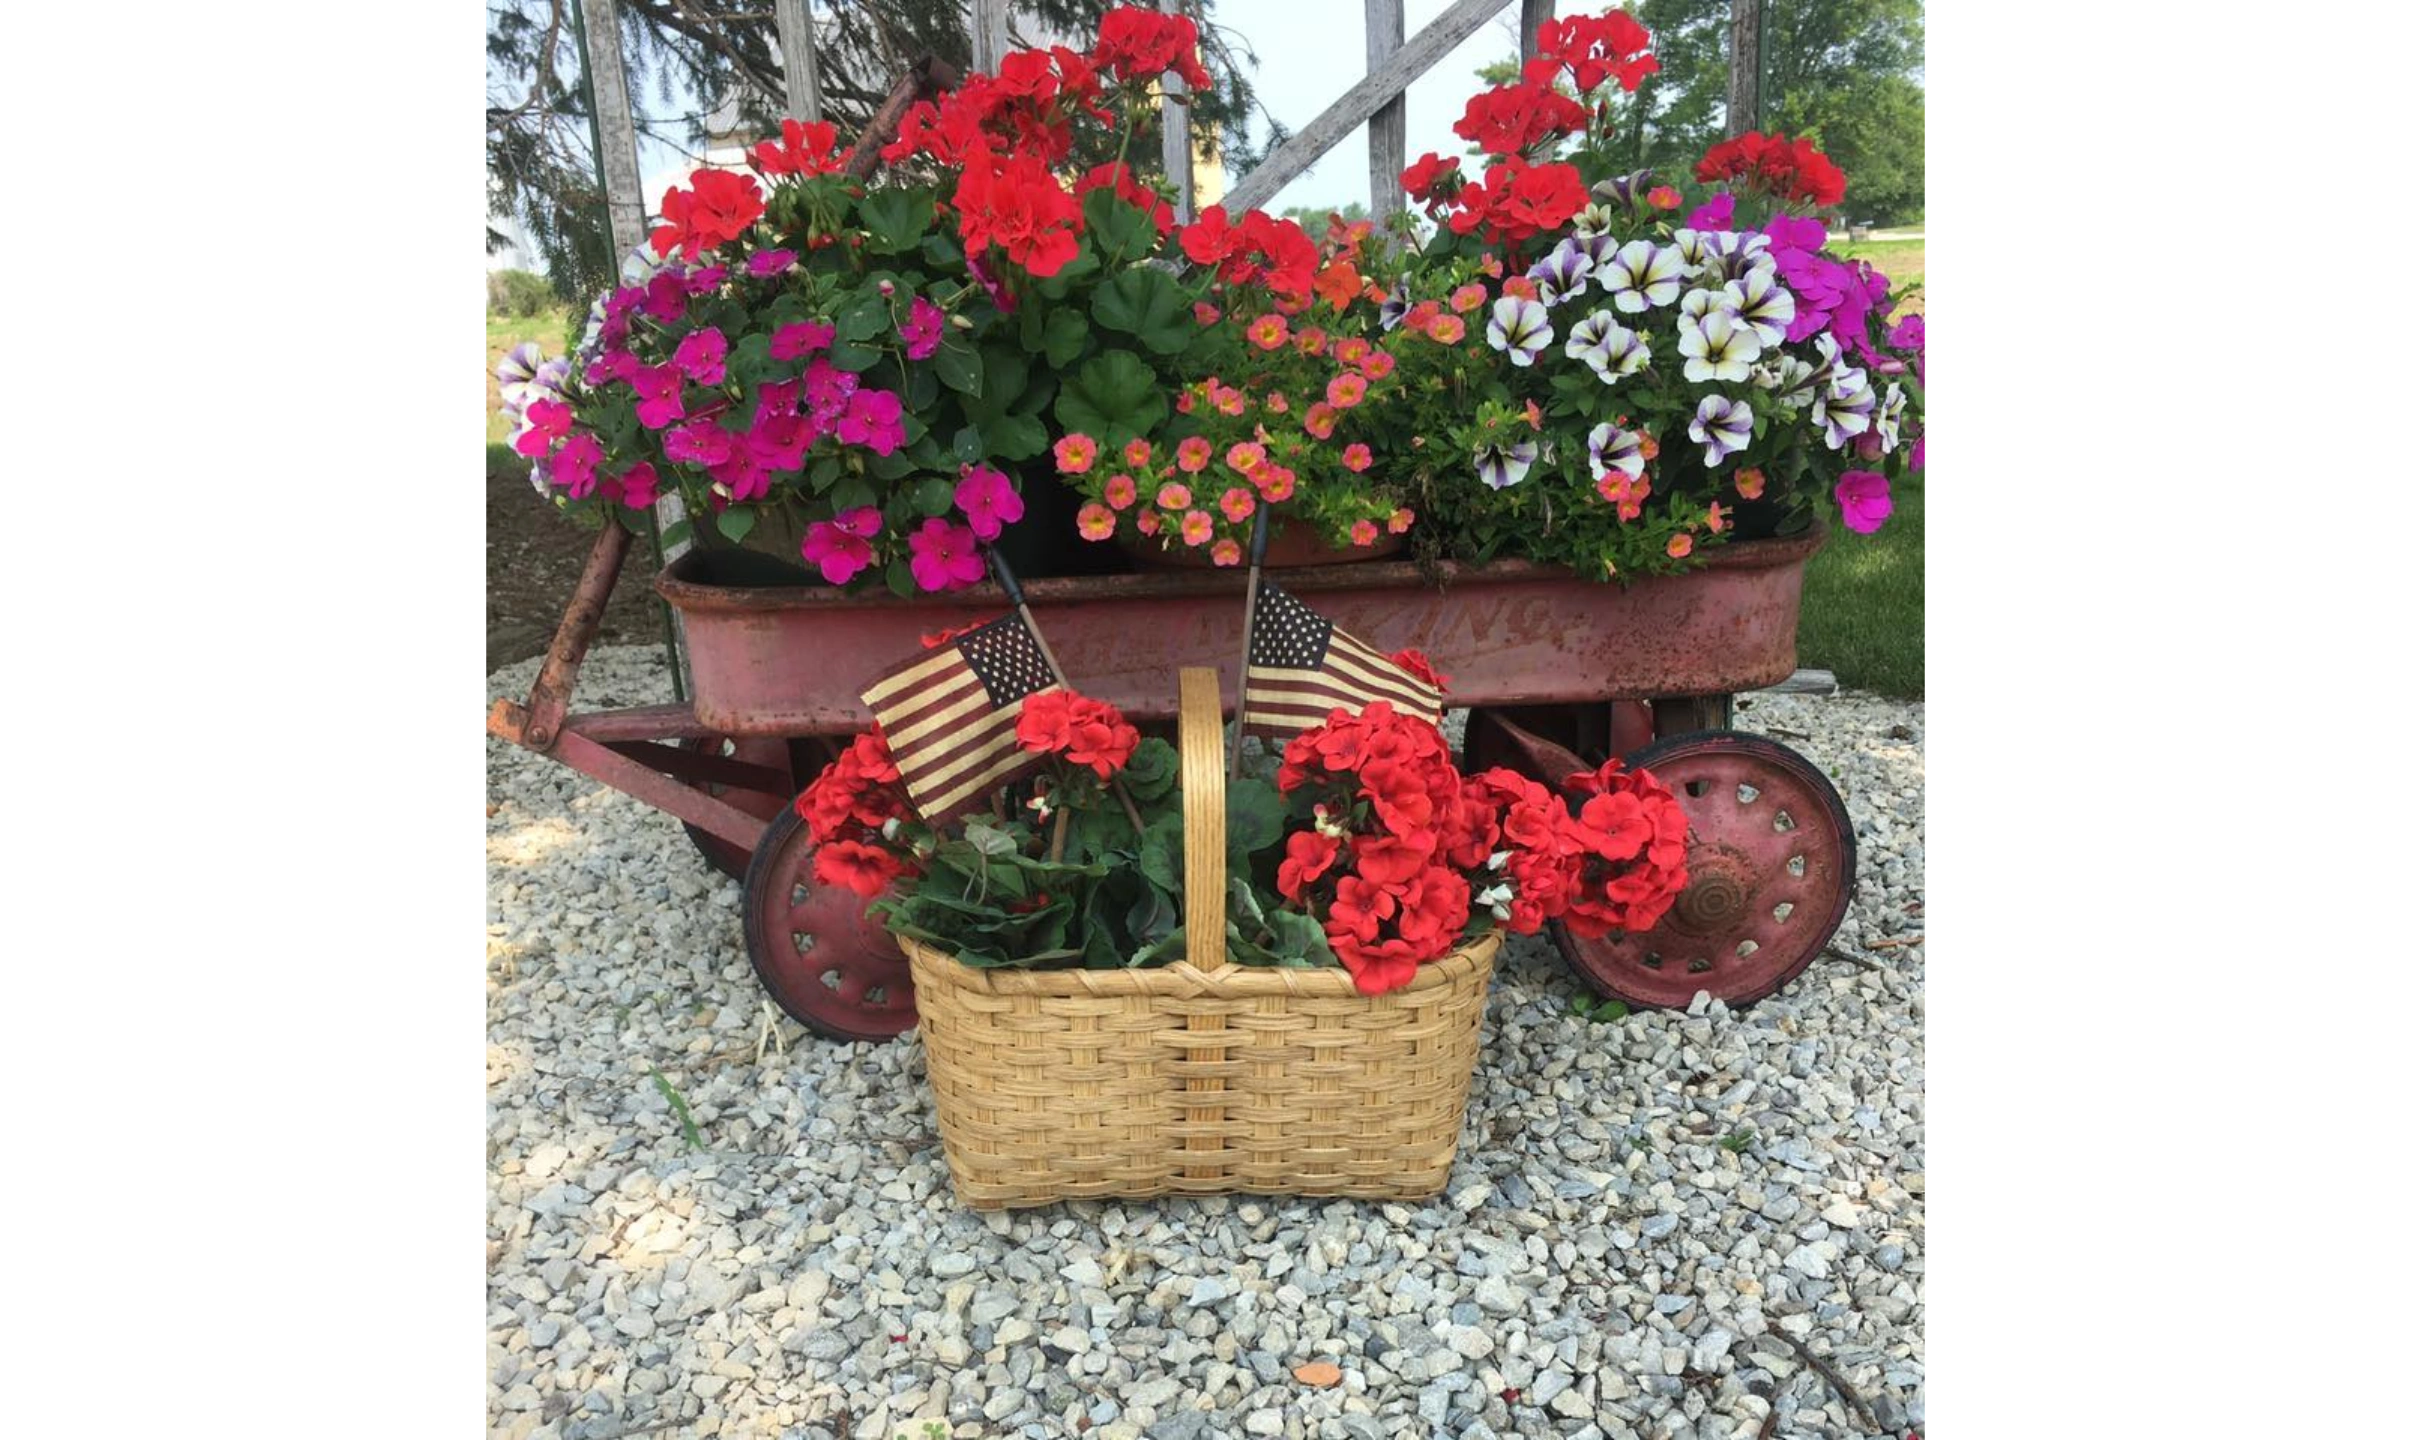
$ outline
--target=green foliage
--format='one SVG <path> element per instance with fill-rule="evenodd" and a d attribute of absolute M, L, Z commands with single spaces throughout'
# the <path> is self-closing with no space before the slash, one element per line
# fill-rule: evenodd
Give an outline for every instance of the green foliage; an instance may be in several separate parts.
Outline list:
<path fill-rule="evenodd" d="M 1574 1015 L 1596 1023 L 1606 1023 L 1624 1019 L 1630 1012 L 1629 1006 L 1622 1001 L 1583 994 L 1569 1002 L 1568 1008 Z"/>
<path fill-rule="evenodd" d="M 652 1084 L 669 1104 L 679 1122 L 685 1140 L 690 1151 L 703 1149 L 702 1137 L 685 1098 L 656 1067 L 647 1071 Z"/>
<path fill-rule="evenodd" d="M 558 304 L 560 298 L 546 278 L 525 270 L 507 269 L 488 271 L 488 310 L 490 314 L 513 317 L 531 317 Z"/>
<path fill-rule="evenodd" d="M 1151 432 L 1170 413 L 1170 405 L 1154 371 L 1128 351 L 1114 350 L 1092 358 L 1064 380 L 1053 411 L 1063 431 L 1089 434 L 1102 445 L 1118 445 Z"/>
<path fill-rule="evenodd" d="M 1720 1147 L 1737 1155 L 1749 1149 L 1757 1138 L 1754 1131 L 1745 1128 L 1726 1135 L 1719 1140 Z"/>

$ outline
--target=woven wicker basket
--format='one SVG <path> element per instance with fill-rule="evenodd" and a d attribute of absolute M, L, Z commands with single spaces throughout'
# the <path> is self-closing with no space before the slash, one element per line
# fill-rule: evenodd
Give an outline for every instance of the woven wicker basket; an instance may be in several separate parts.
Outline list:
<path fill-rule="evenodd" d="M 1491 933 L 1420 969 L 1407 987 L 1366 997 L 1343 969 L 1271 969 L 1228 964 L 1224 952 L 1223 736 L 1216 671 L 1181 671 L 1181 751 L 1191 960 L 1160 969 L 1028 971 L 978 969 L 905 938 L 941 1136 L 959 1196 L 975 1209 L 1041 1205 L 1069 1198 L 1251 1193 L 1383 1199 L 1425 1199 L 1445 1187 L 1463 1120 L 1498 937 Z"/>

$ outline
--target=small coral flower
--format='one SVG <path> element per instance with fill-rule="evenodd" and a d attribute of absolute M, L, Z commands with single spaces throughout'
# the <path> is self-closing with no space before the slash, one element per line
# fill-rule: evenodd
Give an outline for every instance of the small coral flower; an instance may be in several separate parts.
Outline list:
<path fill-rule="evenodd" d="M 1728 524 L 1726 508 L 1719 502 L 1711 502 L 1707 512 L 1706 523 L 1711 533 L 1722 533 Z"/>
<path fill-rule="evenodd" d="M 1241 561 L 1241 549 L 1236 539 L 1224 538 L 1213 545 L 1210 553 L 1213 563 L 1219 567 L 1236 567 Z"/>
<path fill-rule="evenodd" d="M 1326 397 L 1329 404 L 1339 409 L 1353 408 L 1363 400 L 1368 385 L 1362 375 L 1350 373 L 1340 375 L 1332 379 L 1327 386 Z"/>
<path fill-rule="evenodd" d="M 1318 402 L 1308 408 L 1303 420 L 1304 429 L 1316 439 L 1330 439 L 1336 424 L 1337 412 L 1330 404 Z"/>
<path fill-rule="evenodd" d="M 1450 309 L 1460 315 L 1467 313 L 1480 307 L 1488 298 L 1486 290 L 1480 284 L 1467 284 L 1456 289 L 1449 297 L 1448 304 Z"/>
<path fill-rule="evenodd" d="M 1671 186 L 1659 185 L 1647 192 L 1646 199 L 1655 209 L 1669 210 L 1677 208 L 1681 202 L 1680 193 Z"/>
<path fill-rule="evenodd" d="M 1155 503 L 1159 507 L 1168 511 L 1187 509 L 1193 502 L 1192 492 L 1187 485 L 1179 482 L 1167 482 L 1158 490 Z"/>
<path fill-rule="evenodd" d="M 1374 543 L 1380 532 L 1372 520 L 1358 520 L 1351 529 L 1351 540 L 1353 545 L 1360 547 L 1368 546 Z"/>
<path fill-rule="evenodd" d="M 1392 513 L 1386 526 L 1391 534 L 1405 534 L 1412 526 L 1415 519 L 1414 512 L 1409 508 L 1401 507 Z"/>
<path fill-rule="evenodd" d="M 1250 324 L 1247 331 L 1248 339 L 1259 348 L 1268 351 L 1280 348 L 1287 342 L 1289 334 L 1287 319 L 1278 313 L 1267 313 Z"/>
<path fill-rule="evenodd" d="M 1093 465 L 1097 452 L 1096 442 L 1086 434 L 1074 433 L 1060 438 L 1054 445 L 1054 456 L 1058 470 L 1068 474 L 1085 473 Z"/>
<path fill-rule="evenodd" d="M 1288 499 L 1294 492 L 1295 473 L 1287 468 L 1268 464 L 1260 468 L 1252 478 L 1266 501 L 1278 504 Z"/>
<path fill-rule="evenodd" d="M 1674 559 L 1681 559 L 1690 555 L 1693 548 L 1693 537 L 1687 533 L 1678 533 L 1669 539 L 1666 548 L 1667 555 Z"/>
<path fill-rule="evenodd" d="M 1739 469 L 1735 477 L 1736 489 L 1743 500 L 1758 500 L 1764 493 L 1767 478 L 1761 469 L 1754 467 Z"/>
<path fill-rule="evenodd" d="M 1178 466 L 1181 471 L 1192 474 L 1202 470 L 1212 460 L 1213 446 L 1210 442 L 1199 436 L 1192 436 L 1180 441 L 1176 457 Z"/>
<path fill-rule="evenodd" d="M 1367 377 L 1374 380 L 1384 379 L 1395 370 L 1395 358 L 1386 351 L 1374 350 L 1365 356 L 1360 368 Z"/>
<path fill-rule="evenodd" d="M 1123 448 L 1122 455 L 1125 465 L 1132 469 L 1143 469 L 1152 459 L 1152 448 L 1150 442 L 1143 438 L 1137 438 L 1128 442 Z"/>
<path fill-rule="evenodd" d="M 1244 522 L 1255 512 L 1257 502 L 1254 493 L 1242 486 L 1234 486 L 1224 492 L 1218 503 L 1223 515 L 1234 524 Z"/>
<path fill-rule="evenodd" d="M 1213 523 L 1211 515 L 1202 510 L 1190 510 L 1181 518 L 1180 533 L 1185 543 L 1191 546 L 1204 545 L 1213 538 Z"/>
<path fill-rule="evenodd" d="M 1372 461 L 1371 451 L 1366 444 L 1360 442 L 1348 445 L 1342 453 L 1342 464 L 1351 471 L 1361 473 L 1368 469 Z"/>
<path fill-rule="evenodd" d="M 1114 511 L 1102 504 L 1092 502 L 1082 507 L 1078 515 L 1078 527 L 1081 534 L 1090 541 L 1102 541 L 1110 538 L 1116 529 L 1116 517 Z"/>
<path fill-rule="evenodd" d="M 1310 356 L 1319 356 L 1324 353 L 1328 343 L 1327 331 L 1319 327 L 1303 327 L 1295 335 L 1295 347 L 1303 354 Z"/>
<path fill-rule="evenodd" d="M 1465 322 L 1459 316 L 1451 314 L 1435 317 L 1426 329 L 1427 336 L 1436 342 L 1445 345 L 1454 345 L 1463 339 L 1466 332 Z"/>
<path fill-rule="evenodd" d="M 1118 473 L 1107 479 L 1104 490 L 1104 497 L 1107 504 L 1117 511 L 1126 509 L 1135 501 L 1137 493 L 1135 483 L 1128 474 Z"/>

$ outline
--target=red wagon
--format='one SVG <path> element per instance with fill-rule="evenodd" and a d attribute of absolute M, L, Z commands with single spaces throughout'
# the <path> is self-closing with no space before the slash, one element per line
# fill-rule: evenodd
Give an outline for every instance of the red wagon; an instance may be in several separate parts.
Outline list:
<path fill-rule="evenodd" d="M 1732 693 L 1772 685 L 1792 673 L 1803 570 L 1823 533 L 1721 547 L 1688 573 L 1604 585 L 1522 561 L 1425 573 L 1406 563 L 1366 563 L 1281 571 L 1283 586 L 1374 647 L 1423 649 L 1451 672 L 1450 704 L 1468 709 L 1465 743 L 1472 765 L 1507 764 L 1551 785 L 1614 754 L 1651 769 L 1679 793 L 1692 823 L 1691 882 L 1673 910 L 1651 933 L 1584 941 L 1557 930 L 1558 947 L 1593 989 L 1638 1005 L 1683 1006 L 1700 990 L 1742 1005 L 1785 985 L 1824 950 L 1855 888 L 1855 830 L 1823 773 L 1783 744 L 1727 729 Z M 821 586 L 720 584 L 729 552 L 689 551 L 655 582 L 683 618 L 694 681 L 690 703 L 573 714 L 574 679 L 629 550 L 630 533 L 614 524 L 602 532 L 527 702 L 496 701 L 486 728 L 677 816 L 713 865 L 743 880 L 745 941 L 760 979 L 785 1011 L 824 1036 L 870 1040 L 895 1036 L 916 1021 L 906 961 L 857 896 L 813 883 L 810 842 L 790 802 L 837 748 L 872 723 L 859 691 L 927 634 L 992 617 L 1007 607 L 992 585 L 927 599 L 845 594 Z M 1237 693 L 1243 577 L 1232 570 L 1029 580 L 1025 594 L 1069 677 L 1141 722 L 1172 719 L 1170 677 L 1182 666 L 1222 666 L 1224 693 Z"/>

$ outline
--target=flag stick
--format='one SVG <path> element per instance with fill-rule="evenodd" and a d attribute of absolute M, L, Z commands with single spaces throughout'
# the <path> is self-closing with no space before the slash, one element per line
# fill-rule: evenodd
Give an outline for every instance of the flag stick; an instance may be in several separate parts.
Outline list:
<path fill-rule="evenodd" d="M 1057 682 L 1069 689 L 1069 682 L 1031 612 L 1025 597 L 1009 566 L 1000 553 L 991 548 L 982 547 L 989 570 L 1030 633 L 1047 665 Z M 1136 805 L 1118 778 L 1111 782 L 1112 791 L 1121 804 L 1136 833 L 1144 834 L 1144 824 Z"/>
<path fill-rule="evenodd" d="M 1251 535 L 1242 638 L 1240 675 L 1229 749 L 1227 781 L 1234 782 L 1238 779 L 1245 723 L 1247 674 L 1252 648 L 1261 570 L 1268 546 L 1269 526 L 1269 505 L 1259 502 Z"/>

